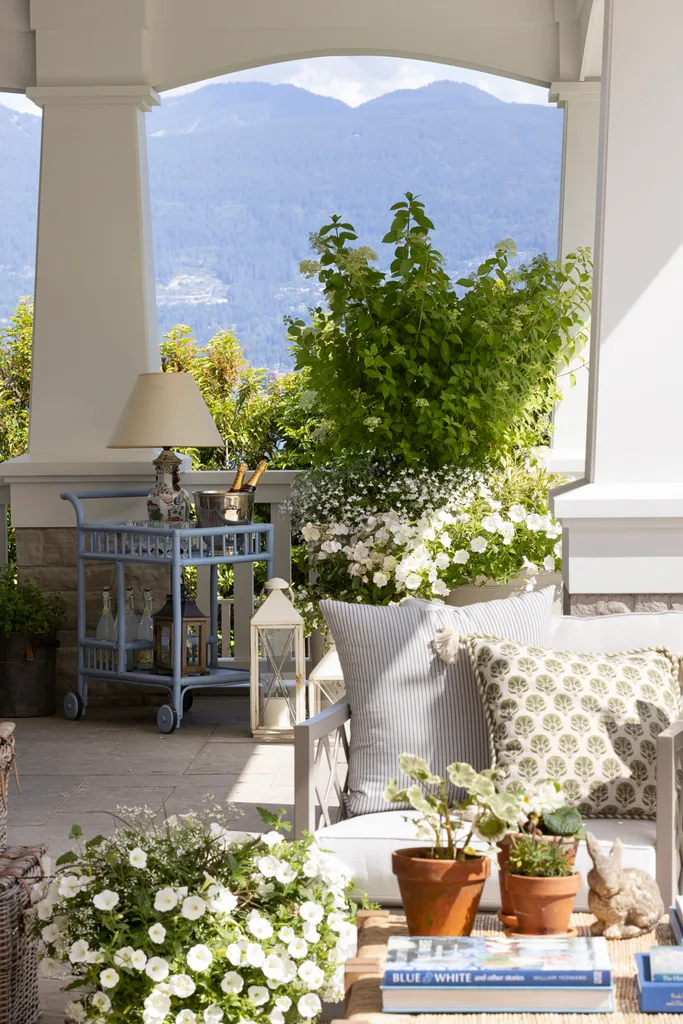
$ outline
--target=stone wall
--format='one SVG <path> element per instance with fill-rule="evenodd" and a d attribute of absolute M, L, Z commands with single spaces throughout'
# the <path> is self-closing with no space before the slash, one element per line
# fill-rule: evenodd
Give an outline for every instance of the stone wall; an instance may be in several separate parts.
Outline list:
<path fill-rule="evenodd" d="M 683 594 L 668 595 L 664 594 L 622 594 L 575 594 L 565 595 L 565 612 L 577 616 L 590 616 L 636 612 L 660 613 L 668 610 L 683 611 Z"/>
<path fill-rule="evenodd" d="M 76 688 L 77 662 L 77 598 L 76 529 L 61 528 L 17 528 L 16 533 L 17 560 L 20 579 L 29 578 L 44 591 L 60 593 L 66 602 L 67 616 L 61 635 L 57 661 L 57 683 L 58 705 L 63 694 Z M 162 704 L 166 691 L 130 686 L 93 679 L 89 684 L 89 701 L 94 704 Z M 136 612 L 140 615 L 143 604 L 143 588 L 152 588 L 155 609 L 161 606 L 169 589 L 169 568 L 143 565 L 128 565 L 126 569 L 126 585 L 133 586 Z M 97 562 L 86 565 L 87 597 L 87 632 L 93 636 L 102 610 L 102 589 L 109 585 L 115 602 L 115 567 L 113 563 Z"/>

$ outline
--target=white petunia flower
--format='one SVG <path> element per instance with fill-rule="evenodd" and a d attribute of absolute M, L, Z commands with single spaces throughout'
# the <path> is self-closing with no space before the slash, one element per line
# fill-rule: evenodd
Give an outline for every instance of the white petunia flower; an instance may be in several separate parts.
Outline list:
<path fill-rule="evenodd" d="M 171 1001 L 169 995 L 156 990 L 150 993 L 144 1001 L 144 1006 L 151 1018 L 154 1019 L 163 1020 L 169 1012 L 171 1007 Z"/>
<path fill-rule="evenodd" d="M 44 942 L 48 944 L 52 944 L 58 940 L 61 934 L 60 928 L 53 922 L 42 928 L 41 933 L 41 937 Z"/>
<path fill-rule="evenodd" d="M 260 1006 L 266 1003 L 270 997 L 269 990 L 263 986 L 249 986 L 247 993 L 249 1000 L 257 1006 Z"/>
<path fill-rule="evenodd" d="M 324 981 L 325 977 L 323 970 L 310 960 L 307 960 L 298 967 L 298 975 L 301 979 L 309 988 L 314 989 L 320 988 Z"/>
<path fill-rule="evenodd" d="M 54 913 L 54 904 L 51 900 L 46 898 L 36 904 L 36 911 L 38 919 L 42 921 L 49 921 L 52 917 Z"/>
<path fill-rule="evenodd" d="M 238 899 L 228 888 L 217 885 L 211 885 L 207 892 L 207 902 L 210 909 L 216 913 L 230 914 L 238 906 Z"/>
<path fill-rule="evenodd" d="M 444 581 L 440 579 L 436 579 L 432 584 L 432 593 L 440 597 L 446 596 L 450 593 L 450 589 Z"/>
<path fill-rule="evenodd" d="M 503 524 L 503 520 L 499 513 L 496 513 L 491 515 L 483 517 L 481 524 L 483 529 L 487 532 L 491 533 L 495 533 L 499 531 Z"/>
<path fill-rule="evenodd" d="M 411 590 L 415 590 L 419 588 L 422 583 L 422 579 L 418 574 L 414 572 L 409 572 L 404 581 L 406 589 Z"/>
<path fill-rule="evenodd" d="M 470 543 L 470 548 L 472 552 L 477 553 L 482 553 L 486 551 L 488 546 L 488 543 L 486 539 L 480 536 L 472 539 Z"/>
<path fill-rule="evenodd" d="M 200 896 L 188 896 L 183 901 L 181 911 L 182 916 L 189 920 L 197 920 L 205 914 L 206 910 L 206 903 Z"/>
<path fill-rule="evenodd" d="M 130 966 L 134 952 L 135 952 L 134 947 L 130 946 L 125 946 L 120 948 L 114 953 L 113 958 L 114 963 L 118 966 Z"/>
<path fill-rule="evenodd" d="M 92 1006 L 103 1013 L 108 1013 L 111 1008 L 111 1001 L 108 995 L 102 991 L 96 991 L 93 995 L 91 1003 Z"/>
<path fill-rule="evenodd" d="M 119 980 L 119 974 L 112 968 L 107 968 L 101 972 L 99 976 L 100 983 L 103 988 L 114 988 L 117 984 Z"/>
<path fill-rule="evenodd" d="M 285 1018 L 283 1013 L 280 1009 L 276 1008 L 271 1011 L 268 1019 L 269 1019 L 270 1024 L 285 1024 Z"/>
<path fill-rule="evenodd" d="M 202 972 L 208 969 L 213 961 L 213 956 L 209 948 L 204 944 L 198 944 L 190 948 L 187 954 L 187 962 L 191 969 L 198 972 Z"/>
<path fill-rule="evenodd" d="M 274 931 L 270 923 L 266 918 L 261 916 L 258 911 L 254 910 L 249 913 L 246 923 L 247 929 L 257 938 L 263 940 L 272 937 Z"/>
<path fill-rule="evenodd" d="M 458 549 L 454 554 L 452 559 L 454 564 L 465 564 L 470 560 L 470 555 L 468 551 L 464 549 Z"/>
<path fill-rule="evenodd" d="M 542 519 L 537 513 L 532 513 L 527 516 L 526 523 L 528 529 L 533 532 L 537 532 L 538 530 L 542 529 L 544 524 Z"/>
<path fill-rule="evenodd" d="M 58 889 L 59 895 L 65 898 L 72 898 L 79 894 L 81 890 L 81 885 L 79 880 L 76 876 L 68 875 L 61 878 L 59 882 Z"/>
<path fill-rule="evenodd" d="M 266 978 L 272 981 L 280 981 L 284 980 L 285 974 L 285 963 L 281 956 L 271 952 L 266 958 L 261 968 L 262 972 Z"/>
<path fill-rule="evenodd" d="M 218 1024 L 223 1020 L 224 1014 L 223 1010 L 217 1003 L 211 1003 L 204 1011 L 203 1017 L 205 1024 Z"/>
<path fill-rule="evenodd" d="M 283 861 L 279 863 L 276 873 L 276 880 L 281 884 L 286 885 L 293 881 L 297 877 L 297 873 L 288 862 Z"/>
<path fill-rule="evenodd" d="M 307 993 L 298 1000 L 297 1009 L 300 1015 L 306 1019 L 311 1019 L 315 1017 L 320 1013 L 322 1006 L 320 999 L 315 993 Z"/>
<path fill-rule="evenodd" d="M 166 934 L 166 930 L 161 924 L 157 922 L 148 929 L 148 934 L 152 942 L 159 944 L 164 942 Z"/>
<path fill-rule="evenodd" d="M 561 540 L 556 543 L 554 547 L 554 551 L 556 558 L 562 558 L 562 542 Z"/>
<path fill-rule="evenodd" d="M 311 901 L 307 901 L 302 903 L 299 909 L 299 916 L 305 921 L 313 924 L 317 924 L 321 922 L 324 916 L 324 907 L 319 903 Z"/>
<path fill-rule="evenodd" d="M 320 940 L 320 935 L 313 922 L 305 922 L 302 928 L 303 936 L 308 943 L 315 944 Z"/>
<path fill-rule="evenodd" d="M 268 878 L 275 877 L 278 867 L 280 863 L 279 859 L 271 855 L 267 855 L 258 859 L 256 865 L 259 872 L 263 877 Z"/>
<path fill-rule="evenodd" d="M 189 975 L 180 973 L 169 977 L 168 982 L 168 987 L 171 994 L 183 998 L 188 998 L 193 995 L 196 989 L 195 983 Z"/>
<path fill-rule="evenodd" d="M 515 535 L 515 525 L 511 522 L 504 522 L 499 531 L 505 546 L 510 545 L 514 539 Z"/>
<path fill-rule="evenodd" d="M 514 523 L 520 523 L 525 521 L 526 517 L 526 509 L 520 504 L 514 504 L 510 506 L 508 513 L 510 520 Z"/>
<path fill-rule="evenodd" d="M 284 837 L 279 833 L 275 831 L 270 831 L 261 835 L 261 841 L 265 843 L 270 848 L 280 845 L 284 841 Z"/>
<path fill-rule="evenodd" d="M 278 931 L 278 936 L 283 942 L 288 943 L 292 941 L 295 937 L 295 933 L 293 929 L 289 926 L 284 926 Z"/>
<path fill-rule="evenodd" d="M 448 567 L 450 563 L 450 557 L 448 553 L 444 552 L 439 552 L 436 556 L 434 561 L 438 569 L 444 569 Z"/>
<path fill-rule="evenodd" d="M 87 1020 L 87 1012 L 81 1001 L 68 1001 L 65 1007 L 65 1012 L 67 1019 L 74 1022 L 74 1024 L 81 1024 Z"/>
<path fill-rule="evenodd" d="M 232 942 L 227 946 L 226 953 L 226 958 L 235 966 L 239 966 L 242 960 L 242 950 L 238 942 Z"/>
<path fill-rule="evenodd" d="M 175 1024 L 197 1024 L 197 1018 L 195 1013 L 188 1008 L 183 1008 L 177 1015 L 175 1019 Z"/>
<path fill-rule="evenodd" d="M 239 994 L 242 990 L 244 986 L 244 979 L 240 974 L 234 971 L 230 971 L 226 973 L 221 982 L 221 990 L 227 995 Z"/>
<path fill-rule="evenodd" d="M 265 961 L 266 955 L 262 947 L 257 943 L 249 942 L 244 952 L 246 961 L 250 966 L 257 967 L 261 967 Z"/>
<path fill-rule="evenodd" d="M 104 890 L 94 895 L 92 902 L 96 908 L 103 911 L 111 911 L 119 903 L 120 899 L 119 895 L 115 891 L 109 890 Z"/>
<path fill-rule="evenodd" d="M 289 944 L 287 949 L 289 956 L 295 959 L 303 959 L 308 953 L 308 943 L 302 938 L 294 938 Z"/>
<path fill-rule="evenodd" d="M 292 1004 L 292 1000 L 287 996 L 280 996 L 276 998 L 275 1003 L 275 1007 L 285 1012 L 290 1008 Z"/>
<path fill-rule="evenodd" d="M 553 572 L 555 569 L 555 558 L 550 555 L 544 557 L 543 565 L 544 569 L 548 572 Z"/>
<path fill-rule="evenodd" d="M 131 958 L 131 966 L 135 969 L 139 971 L 145 970 L 147 961 L 147 955 L 143 950 L 139 949 L 133 951 Z"/>
<path fill-rule="evenodd" d="M 381 571 L 376 571 L 373 576 L 373 582 L 377 587 L 381 588 L 385 587 L 388 583 L 388 577 L 385 573 Z"/>
<path fill-rule="evenodd" d="M 138 846 L 129 852 L 129 864 L 134 867 L 140 869 L 145 869 L 147 862 L 147 853 Z"/>
<path fill-rule="evenodd" d="M 87 942 L 81 939 L 72 944 L 69 950 L 69 960 L 73 963 L 77 963 L 86 962 L 86 958 L 89 950 L 89 946 Z"/>
<path fill-rule="evenodd" d="M 155 896 L 154 905 L 154 909 L 161 911 L 171 911 L 177 906 L 178 898 L 175 891 L 172 888 L 168 887 L 158 891 Z"/>
<path fill-rule="evenodd" d="M 146 961 L 145 972 L 149 978 L 158 983 L 164 981 L 168 976 L 170 972 L 170 968 L 167 960 L 161 957 L 155 956 Z"/>
<path fill-rule="evenodd" d="M 87 963 L 95 964 L 104 963 L 105 955 L 103 950 L 88 950 L 85 958 Z"/>

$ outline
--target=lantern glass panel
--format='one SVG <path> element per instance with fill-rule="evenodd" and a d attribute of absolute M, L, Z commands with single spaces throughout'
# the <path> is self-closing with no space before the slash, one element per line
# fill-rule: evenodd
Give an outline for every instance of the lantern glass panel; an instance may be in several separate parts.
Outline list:
<path fill-rule="evenodd" d="M 158 659 L 160 666 L 171 669 L 172 665 L 172 624 L 161 623 L 159 630 Z"/>
<path fill-rule="evenodd" d="M 200 623 L 186 623 L 185 628 L 185 638 L 186 664 L 188 668 L 200 666 L 200 649 L 201 627 Z"/>
<path fill-rule="evenodd" d="M 285 679 L 284 670 L 285 662 L 293 656 L 294 629 L 290 627 L 260 627 L 258 631 L 261 641 L 262 652 L 265 660 L 260 669 L 259 701 L 260 707 L 260 724 L 279 727 L 291 726 L 296 720 L 295 710 L 291 688 Z"/>

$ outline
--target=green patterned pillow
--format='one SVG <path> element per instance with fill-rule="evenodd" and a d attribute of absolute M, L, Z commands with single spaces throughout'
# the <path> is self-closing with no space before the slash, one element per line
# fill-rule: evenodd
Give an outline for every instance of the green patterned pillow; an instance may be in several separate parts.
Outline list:
<path fill-rule="evenodd" d="M 654 648 L 625 653 L 600 654 L 554 651 L 475 634 L 464 638 L 487 715 L 493 764 L 505 770 L 509 789 L 550 778 L 560 782 L 567 801 L 577 806 L 586 818 L 656 818 L 656 776 L 657 736 L 681 716 L 681 698 L 678 677 L 678 659 L 665 649 Z"/>

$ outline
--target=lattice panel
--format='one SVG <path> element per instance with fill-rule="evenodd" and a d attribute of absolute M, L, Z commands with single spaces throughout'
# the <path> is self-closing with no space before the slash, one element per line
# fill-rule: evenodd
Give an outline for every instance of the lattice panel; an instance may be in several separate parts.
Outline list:
<path fill-rule="evenodd" d="M 346 728 L 343 724 L 334 732 L 319 740 L 315 754 L 313 771 L 315 796 L 320 809 L 320 817 L 315 827 L 329 826 L 345 817 L 344 802 L 343 796 L 347 789 L 349 747 Z M 338 807 L 329 805 L 333 795 L 337 797 Z"/>

